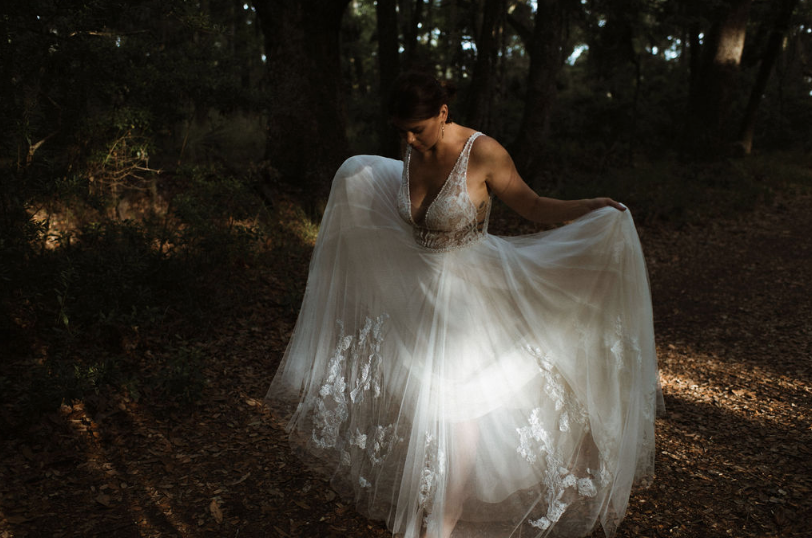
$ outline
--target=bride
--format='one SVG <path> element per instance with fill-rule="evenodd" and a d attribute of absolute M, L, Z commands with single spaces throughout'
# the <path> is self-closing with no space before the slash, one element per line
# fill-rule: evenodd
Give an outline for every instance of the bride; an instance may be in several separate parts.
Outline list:
<path fill-rule="evenodd" d="M 287 422 L 292 445 L 309 465 L 331 477 L 333 488 L 367 517 L 384 520 L 391 531 L 406 538 L 586 536 L 599 524 L 610 538 L 625 514 L 632 485 L 654 476 L 654 415 L 661 406 L 646 267 L 630 211 L 610 198 L 565 201 L 537 196 L 519 176 L 508 153 L 497 141 L 449 120 L 448 92 L 433 76 L 409 72 L 396 79 L 389 105 L 391 120 L 405 143 L 403 161 L 374 156 L 350 157 L 336 173 L 309 269 L 308 282 L 296 327 L 265 400 Z M 493 195 L 528 220 L 545 223 L 570 223 L 550 231 L 518 237 L 498 237 L 486 233 Z"/>

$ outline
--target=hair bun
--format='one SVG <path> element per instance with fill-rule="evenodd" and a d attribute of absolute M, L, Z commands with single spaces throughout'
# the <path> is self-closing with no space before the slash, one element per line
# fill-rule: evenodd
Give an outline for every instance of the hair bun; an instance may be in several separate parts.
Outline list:
<path fill-rule="evenodd" d="M 443 79 L 438 81 L 444 92 L 446 96 L 448 101 L 452 101 L 457 93 L 458 89 L 455 83 L 447 79 Z"/>
<path fill-rule="evenodd" d="M 427 119 L 438 115 L 442 106 L 447 104 L 456 95 L 457 89 L 455 85 L 449 81 L 438 79 L 433 73 L 426 69 L 417 69 L 413 68 L 399 75 L 394 82 L 389 94 L 388 111 L 391 117 L 416 120 Z"/>

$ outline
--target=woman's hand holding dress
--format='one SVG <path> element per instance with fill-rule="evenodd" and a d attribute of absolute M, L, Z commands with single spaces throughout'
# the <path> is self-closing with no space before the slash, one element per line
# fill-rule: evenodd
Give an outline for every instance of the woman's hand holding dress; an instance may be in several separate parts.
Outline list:
<path fill-rule="evenodd" d="M 594 210 L 608 206 L 623 211 L 627 210 L 624 205 L 606 197 L 576 200 L 561 200 L 540 196 L 533 191 L 520 176 L 511 157 L 501 144 L 489 137 L 481 137 L 481 141 L 474 146 L 471 156 L 471 169 L 481 170 L 483 186 L 480 190 L 488 189 L 522 217 L 537 223 L 552 224 L 574 220 Z"/>

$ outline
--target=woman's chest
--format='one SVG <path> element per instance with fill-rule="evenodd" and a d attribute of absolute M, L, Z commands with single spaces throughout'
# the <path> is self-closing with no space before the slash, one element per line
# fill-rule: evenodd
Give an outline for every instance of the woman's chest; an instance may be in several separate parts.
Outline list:
<path fill-rule="evenodd" d="M 449 190 L 453 190 L 455 186 L 449 183 L 462 179 L 458 177 L 453 177 L 457 171 L 457 161 L 453 159 L 447 159 L 443 161 L 427 162 L 417 158 L 411 158 L 407 163 L 406 177 L 404 183 L 408 190 L 408 195 L 410 202 L 413 221 L 419 223 L 423 221 L 429 208 L 435 203 L 442 203 L 442 195 L 446 195 Z"/>
<path fill-rule="evenodd" d="M 398 199 L 399 211 L 402 217 L 411 224 L 423 228 L 441 231 L 452 231 L 462 229 L 469 226 L 476 221 L 477 211 L 468 193 L 466 168 L 455 166 L 446 178 L 434 176 L 428 181 L 423 181 L 423 178 L 414 179 L 414 170 L 407 167 L 405 162 L 400 195 Z"/>

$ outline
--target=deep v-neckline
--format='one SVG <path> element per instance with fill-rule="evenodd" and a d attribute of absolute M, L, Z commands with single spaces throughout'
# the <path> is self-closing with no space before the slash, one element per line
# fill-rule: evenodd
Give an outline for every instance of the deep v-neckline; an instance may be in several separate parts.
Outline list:
<path fill-rule="evenodd" d="M 405 168 L 405 177 L 406 199 L 408 203 L 408 213 L 412 224 L 419 225 L 425 224 L 429 212 L 434 204 L 441 196 L 448 186 L 464 155 L 471 140 L 477 135 L 476 131 L 467 138 L 454 164 L 437 193 L 429 203 L 423 213 L 423 217 L 419 224 L 413 213 L 413 209 L 414 205 L 411 198 L 410 179 L 410 169 L 412 148 L 408 146 Z"/>

